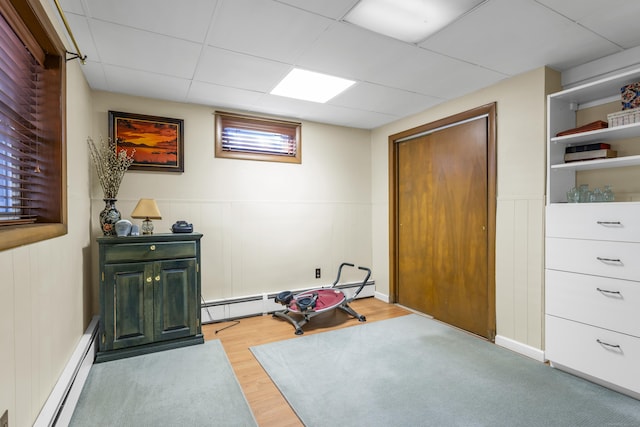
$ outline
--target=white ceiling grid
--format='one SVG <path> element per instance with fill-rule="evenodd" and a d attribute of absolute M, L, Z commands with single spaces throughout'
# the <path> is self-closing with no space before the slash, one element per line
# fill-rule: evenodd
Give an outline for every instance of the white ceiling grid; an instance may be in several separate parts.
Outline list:
<path fill-rule="evenodd" d="M 625 0 L 488 0 L 418 44 L 406 43 L 365 30 L 342 20 L 359 0 L 60 0 L 79 47 L 88 58 L 82 69 L 92 89 L 174 101 L 199 104 L 367 129 L 374 128 L 546 64 L 560 71 L 640 45 L 640 27 L 636 22 L 640 12 L 640 2 Z M 356 84 L 325 105 L 270 95 L 271 90 L 294 66 L 355 80 Z"/>

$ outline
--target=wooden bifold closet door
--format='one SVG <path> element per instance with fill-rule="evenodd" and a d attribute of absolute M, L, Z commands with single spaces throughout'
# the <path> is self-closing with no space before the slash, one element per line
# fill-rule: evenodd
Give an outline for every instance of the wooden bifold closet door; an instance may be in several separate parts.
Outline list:
<path fill-rule="evenodd" d="M 397 144 L 397 262 L 397 303 L 430 315 L 437 319 L 492 340 L 494 328 L 489 299 L 493 297 L 488 278 L 489 253 L 488 166 L 488 117 L 480 116 Z"/>

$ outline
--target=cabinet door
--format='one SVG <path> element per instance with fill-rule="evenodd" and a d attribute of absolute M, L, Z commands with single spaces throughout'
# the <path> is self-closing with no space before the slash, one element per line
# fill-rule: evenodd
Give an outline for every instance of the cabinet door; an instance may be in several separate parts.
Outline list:
<path fill-rule="evenodd" d="M 185 259 L 173 261 L 163 261 L 154 263 L 154 320 L 155 329 L 154 336 L 156 341 L 166 340 L 195 335 L 197 331 L 197 323 L 200 297 L 197 293 L 196 259 Z"/>
<path fill-rule="evenodd" d="M 104 325 L 105 335 L 104 350 L 110 350 L 145 344 L 153 341 L 153 265 L 149 263 L 130 263 L 126 264 L 107 264 L 104 269 L 105 279 Z"/>

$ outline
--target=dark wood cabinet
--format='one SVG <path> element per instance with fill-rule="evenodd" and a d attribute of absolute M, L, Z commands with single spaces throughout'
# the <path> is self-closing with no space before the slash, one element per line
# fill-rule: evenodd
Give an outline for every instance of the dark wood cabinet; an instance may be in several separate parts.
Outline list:
<path fill-rule="evenodd" d="M 98 362 L 200 343 L 204 341 L 201 332 L 200 309 L 200 240 L 202 235 L 198 233 L 183 234 L 164 234 L 149 236 L 123 237 L 101 237 L 97 239 L 99 247 L 100 310 L 101 318 L 99 351 L 96 358 Z"/>

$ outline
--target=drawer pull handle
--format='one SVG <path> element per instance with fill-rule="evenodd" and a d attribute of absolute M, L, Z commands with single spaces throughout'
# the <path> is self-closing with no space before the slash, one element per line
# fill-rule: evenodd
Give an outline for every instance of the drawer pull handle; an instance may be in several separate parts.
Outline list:
<path fill-rule="evenodd" d="M 606 226 L 607 225 L 622 225 L 620 221 L 597 221 L 597 224 Z"/>
<path fill-rule="evenodd" d="M 600 288 L 596 288 L 598 292 L 609 294 L 621 295 L 622 294 L 618 291 L 613 291 L 605 290 Z"/>
<path fill-rule="evenodd" d="M 596 339 L 597 342 L 602 345 L 608 347 L 612 348 L 619 349 L 621 350 L 621 346 L 616 344 L 612 344 L 599 340 L 601 339 Z"/>
<path fill-rule="evenodd" d="M 155 245 L 151 245 L 150 248 L 151 251 L 155 251 L 156 247 Z"/>
<path fill-rule="evenodd" d="M 151 283 L 152 281 L 152 277 L 147 277 L 146 280 L 147 283 Z"/>
<path fill-rule="evenodd" d="M 600 257 L 595 257 L 600 261 L 604 262 L 617 263 L 622 263 L 621 259 L 617 259 Z"/>

